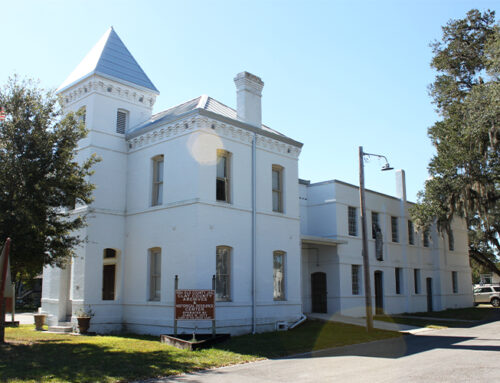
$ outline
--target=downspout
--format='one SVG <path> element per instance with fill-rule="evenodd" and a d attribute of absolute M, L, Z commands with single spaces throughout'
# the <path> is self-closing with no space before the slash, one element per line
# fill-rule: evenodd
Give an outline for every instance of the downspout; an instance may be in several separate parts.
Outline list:
<path fill-rule="evenodd" d="M 252 143 L 252 334 L 256 334 L 256 133 L 254 133 Z"/>

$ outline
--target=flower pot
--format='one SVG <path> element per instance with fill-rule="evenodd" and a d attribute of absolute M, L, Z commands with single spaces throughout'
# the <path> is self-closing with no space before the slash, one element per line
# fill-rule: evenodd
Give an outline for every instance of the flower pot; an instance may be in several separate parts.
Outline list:
<path fill-rule="evenodd" d="M 45 323 L 46 314 L 34 314 L 35 329 L 38 331 L 42 331 L 43 330 L 43 326 Z"/>
<path fill-rule="evenodd" d="M 91 318 L 89 317 L 77 317 L 79 332 L 81 334 L 87 334 L 88 330 L 90 326 L 90 322 Z"/>

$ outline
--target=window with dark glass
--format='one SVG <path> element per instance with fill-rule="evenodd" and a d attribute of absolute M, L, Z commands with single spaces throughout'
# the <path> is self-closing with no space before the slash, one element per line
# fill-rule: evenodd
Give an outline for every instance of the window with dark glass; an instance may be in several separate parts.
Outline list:
<path fill-rule="evenodd" d="M 360 265 L 352 265 L 351 268 L 352 288 L 352 294 L 355 295 L 359 295 L 360 293 L 359 273 L 360 269 Z"/>
<path fill-rule="evenodd" d="M 379 213 L 377 212 L 371 212 L 372 226 L 372 239 L 376 239 L 377 230 L 378 231 L 380 230 L 379 217 Z"/>
<path fill-rule="evenodd" d="M 423 246 L 425 247 L 429 247 L 430 245 L 430 234 L 428 229 L 425 229 L 423 233 Z"/>
<path fill-rule="evenodd" d="M 102 300 L 114 300 L 115 298 L 116 271 L 117 253 L 116 249 L 109 248 L 105 248 L 103 256 L 103 267 L 102 290 Z"/>
<path fill-rule="evenodd" d="M 401 287 L 402 273 L 402 269 L 400 268 L 395 268 L 395 286 L 396 294 L 401 294 Z"/>
<path fill-rule="evenodd" d="M 414 269 L 414 288 L 415 294 L 420 294 L 420 269 Z"/>
<path fill-rule="evenodd" d="M 349 235 L 353 236 L 357 236 L 357 219 L 356 210 L 358 210 L 354 207 L 350 206 L 348 208 L 348 231 Z"/>
<path fill-rule="evenodd" d="M 408 220 L 408 242 L 410 245 L 414 245 L 415 244 L 414 235 L 414 226 L 412 221 L 410 220 Z"/>
<path fill-rule="evenodd" d="M 216 176 L 216 199 L 219 201 L 230 202 L 229 192 L 230 192 L 229 166 L 230 153 L 223 150 L 218 150 L 217 153 Z"/>
<path fill-rule="evenodd" d="M 391 216 L 391 224 L 392 238 L 392 242 L 399 242 L 398 222 L 398 217 Z"/>

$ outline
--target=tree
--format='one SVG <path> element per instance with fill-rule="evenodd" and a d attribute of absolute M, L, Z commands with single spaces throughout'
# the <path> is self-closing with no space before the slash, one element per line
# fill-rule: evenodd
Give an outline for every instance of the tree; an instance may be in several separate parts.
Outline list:
<path fill-rule="evenodd" d="M 93 186 L 87 179 L 92 174 L 91 167 L 96 161 L 95 156 L 78 165 L 75 156 L 78 141 L 87 135 L 81 115 L 71 113 L 64 115 L 53 92 L 46 92 L 38 88 L 34 82 L 12 77 L 0 92 L 0 106 L 5 110 L 6 120 L 0 123 L 0 242 L 9 236 L 12 240 L 11 257 L 12 274 L 18 279 L 25 279 L 40 273 L 44 265 L 53 265 L 62 266 L 74 253 L 74 248 L 84 240 L 77 235 L 76 231 L 85 226 L 85 215 L 70 214 L 68 207 L 76 202 L 86 204 L 91 203 Z"/>
<path fill-rule="evenodd" d="M 430 88 L 430 93 L 441 117 L 427 132 L 437 152 L 428 165 L 430 177 L 425 184 L 425 190 L 419 194 L 419 202 L 412 210 L 411 215 L 419 228 L 427 228 L 435 219 L 440 232 L 449 231 L 452 218 L 456 216 L 465 219 L 469 232 L 469 256 L 478 264 L 500 275 L 500 271 L 496 265 L 500 252 L 500 161 L 499 157 L 500 141 L 500 30 L 493 11 L 470 10 L 464 19 L 452 20 L 444 26 L 442 39 L 432 44 L 434 56 L 430 65 L 439 72 Z"/>

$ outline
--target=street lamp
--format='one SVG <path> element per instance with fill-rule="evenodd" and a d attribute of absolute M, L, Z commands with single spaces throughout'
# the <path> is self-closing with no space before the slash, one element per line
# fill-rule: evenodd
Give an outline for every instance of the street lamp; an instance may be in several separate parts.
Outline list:
<path fill-rule="evenodd" d="M 367 331 L 373 330 L 373 318 L 371 298 L 371 289 L 369 265 L 368 246 L 367 234 L 366 215 L 365 197 L 364 174 L 364 157 L 368 157 L 372 156 L 384 159 L 386 163 L 381 170 L 385 171 L 394 169 L 389 164 L 385 156 L 376 154 L 364 153 L 362 145 L 359 148 L 359 167 L 360 185 L 359 189 L 360 195 L 360 207 L 362 230 L 362 251 L 364 275 L 365 298 L 366 318 L 366 325 Z"/>

